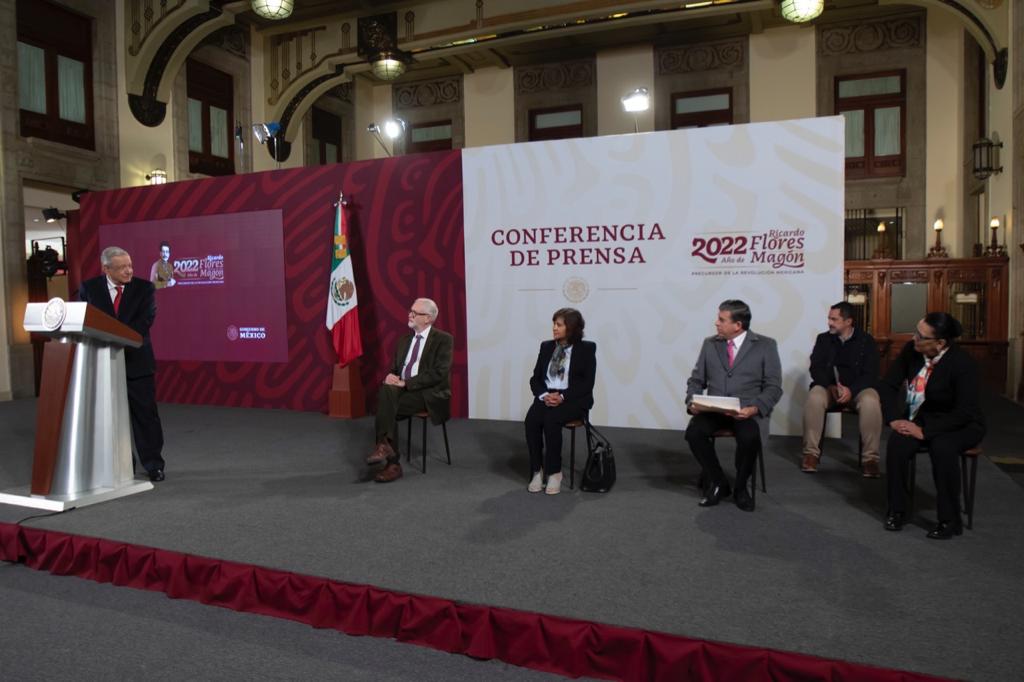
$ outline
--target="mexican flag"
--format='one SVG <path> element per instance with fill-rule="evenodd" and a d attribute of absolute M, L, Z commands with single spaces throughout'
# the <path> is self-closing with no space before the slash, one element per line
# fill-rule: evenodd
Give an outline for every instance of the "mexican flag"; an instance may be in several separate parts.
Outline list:
<path fill-rule="evenodd" d="M 332 331 L 333 345 L 338 356 L 338 365 L 345 366 L 362 354 L 361 336 L 357 311 L 357 293 L 349 250 L 343 203 L 339 198 L 336 209 L 331 273 L 326 318 L 326 327 Z"/>

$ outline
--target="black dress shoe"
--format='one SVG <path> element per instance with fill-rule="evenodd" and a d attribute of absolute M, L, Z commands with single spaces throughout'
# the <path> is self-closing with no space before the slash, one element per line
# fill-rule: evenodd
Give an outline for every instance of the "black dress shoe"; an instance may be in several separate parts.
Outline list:
<path fill-rule="evenodd" d="M 901 531 L 905 522 L 905 518 L 903 513 L 898 513 L 890 512 L 886 518 L 884 526 L 887 531 Z"/>
<path fill-rule="evenodd" d="M 746 486 L 737 489 L 734 496 L 734 501 L 737 507 L 743 511 L 752 512 L 755 508 L 755 501 L 747 491 Z"/>
<path fill-rule="evenodd" d="M 704 507 L 716 506 L 722 498 L 727 497 L 731 494 L 731 489 L 727 483 L 715 484 L 711 486 L 699 502 L 699 506 Z"/>
<path fill-rule="evenodd" d="M 955 535 L 961 535 L 963 531 L 962 522 L 939 522 L 932 530 L 927 533 L 927 538 L 932 539 L 941 539 L 946 540 L 950 539 Z"/>
<path fill-rule="evenodd" d="M 165 475 L 163 469 L 158 469 L 153 471 L 148 474 L 150 481 L 155 482 L 160 482 L 165 480 Z"/>

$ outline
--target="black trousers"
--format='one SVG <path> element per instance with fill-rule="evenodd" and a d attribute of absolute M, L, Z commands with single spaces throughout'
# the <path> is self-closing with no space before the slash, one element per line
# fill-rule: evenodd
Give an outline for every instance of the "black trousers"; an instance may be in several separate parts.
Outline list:
<path fill-rule="evenodd" d="M 980 443 L 984 433 L 975 426 L 957 431 L 940 434 L 927 441 L 922 441 L 893 432 L 889 436 L 886 455 L 886 471 L 888 482 L 888 506 L 891 513 L 906 513 L 907 485 L 910 461 L 922 445 L 926 446 L 931 460 L 934 484 L 936 491 L 937 514 L 939 522 L 961 522 L 960 509 L 960 474 L 959 459 L 962 452 Z"/>
<path fill-rule="evenodd" d="M 736 489 L 744 487 L 753 471 L 760 442 L 760 430 L 758 421 L 752 418 L 739 420 L 717 413 L 702 413 L 692 416 L 686 430 L 685 437 L 693 454 L 702 468 L 703 478 L 707 487 L 714 484 L 723 485 L 728 483 L 715 451 L 712 435 L 717 430 L 730 429 L 734 432 L 736 439 Z"/>
<path fill-rule="evenodd" d="M 399 417 L 407 417 L 427 409 L 424 391 L 409 391 L 401 387 L 386 385 L 382 385 L 378 394 L 377 409 L 375 419 L 375 435 L 377 444 L 388 439 L 397 453 L 398 448 L 397 423 Z"/>
<path fill-rule="evenodd" d="M 586 406 L 578 402 L 566 402 L 554 407 L 549 407 L 535 397 L 528 411 L 524 422 L 531 469 L 534 473 L 543 469 L 547 475 L 559 473 L 562 467 L 562 430 L 567 422 L 584 418 L 587 412 Z"/>
<path fill-rule="evenodd" d="M 147 472 L 152 473 L 165 467 L 162 451 L 164 441 L 161 423 L 157 408 L 155 389 L 155 375 L 126 379 L 131 428 L 137 457 Z"/>

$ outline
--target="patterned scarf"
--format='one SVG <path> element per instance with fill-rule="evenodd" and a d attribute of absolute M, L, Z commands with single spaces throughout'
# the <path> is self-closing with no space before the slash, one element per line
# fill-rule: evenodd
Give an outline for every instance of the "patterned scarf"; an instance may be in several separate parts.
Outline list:
<path fill-rule="evenodd" d="M 566 346 L 556 342 L 556 347 L 549 364 L 548 375 L 553 378 L 563 378 L 566 370 L 567 359 Z"/>

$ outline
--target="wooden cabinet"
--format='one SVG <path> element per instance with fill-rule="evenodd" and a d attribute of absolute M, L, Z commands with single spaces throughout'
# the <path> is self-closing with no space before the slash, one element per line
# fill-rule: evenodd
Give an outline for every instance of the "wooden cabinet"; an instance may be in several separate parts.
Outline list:
<path fill-rule="evenodd" d="M 874 336 L 881 352 L 883 372 L 913 334 L 917 322 L 928 312 L 941 311 L 951 313 L 964 326 L 964 333 L 959 342 L 978 362 L 986 385 L 1002 394 L 1006 389 L 1008 341 L 1008 257 L 986 257 L 965 259 L 930 259 L 917 261 L 881 260 L 845 262 L 844 298 L 853 304 L 857 313 L 857 324 Z"/>

